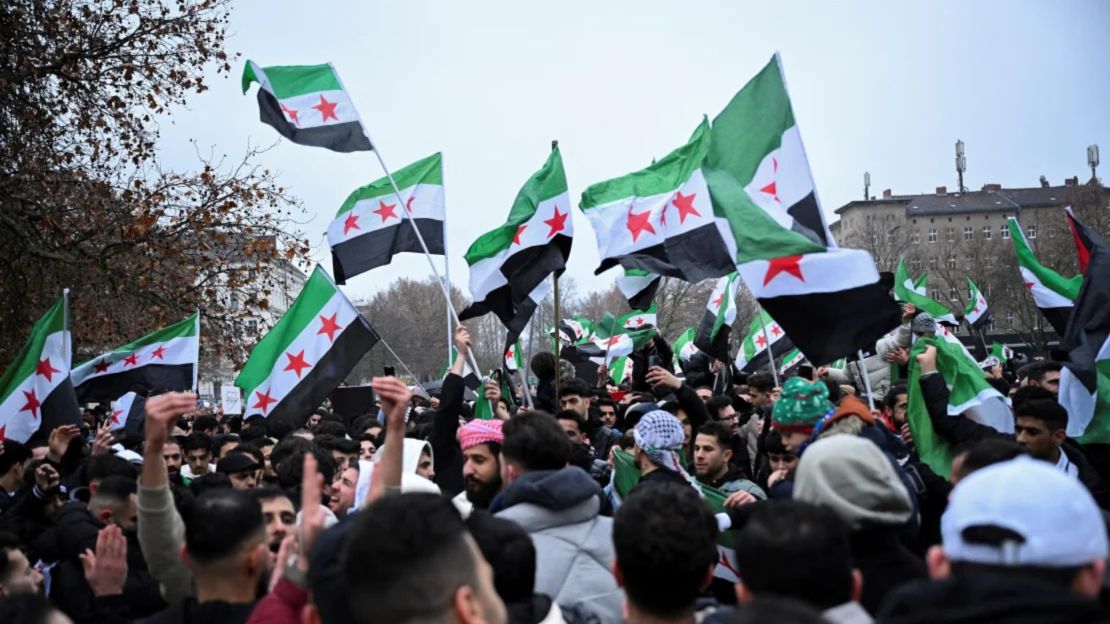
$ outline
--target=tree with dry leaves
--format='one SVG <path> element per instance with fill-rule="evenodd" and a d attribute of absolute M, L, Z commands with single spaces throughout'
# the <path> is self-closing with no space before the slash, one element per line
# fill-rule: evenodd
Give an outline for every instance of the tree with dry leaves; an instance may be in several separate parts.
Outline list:
<path fill-rule="evenodd" d="M 0 9 L 0 267 L 0 362 L 10 361 L 34 320 L 68 287 L 77 359 L 132 339 L 200 309 L 204 352 L 241 359 L 253 338 L 241 330 L 251 317 L 266 309 L 278 285 L 273 277 L 275 264 L 301 263 L 308 253 L 307 242 L 288 231 L 299 203 L 258 160 L 257 148 L 236 159 L 199 153 L 195 169 L 181 172 L 164 168 L 157 159 L 158 124 L 193 95 L 207 90 L 206 71 L 226 79 L 233 59 L 224 49 L 230 2 L 226 0 L 8 0 Z"/>

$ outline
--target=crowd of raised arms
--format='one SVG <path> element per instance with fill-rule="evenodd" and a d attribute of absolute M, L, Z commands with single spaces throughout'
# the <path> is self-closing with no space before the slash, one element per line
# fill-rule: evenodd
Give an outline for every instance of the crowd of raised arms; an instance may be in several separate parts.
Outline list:
<path fill-rule="evenodd" d="M 327 403 L 293 423 L 202 410 L 192 393 L 166 392 L 147 399 L 141 436 L 108 430 L 103 409 L 86 409 L 82 425 L 57 426 L 37 443 L 3 442 L 0 458 L 0 622 L 392 623 L 431 622 L 549 623 L 758 622 L 780 623 L 1108 622 L 1106 506 L 1110 497 L 1097 455 L 1066 437 L 1067 414 L 1057 400 L 1061 366 L 1046 359 L 982 372 L 988 383 L 1009 398 L 1015 435 L 948 413 L 949 388 L 937 370 L 935 347 L 910 355 L 911 339 L 931 328 L 907 305 L 901 326 L 878 344 L 874 357 L 889 365 L 840 369 L 804 367 L 778 385 L 769 373 L 720 375 L 721 362 L 706 359 L 673 371 L 672 347 L 658 336 L 631 354 L 632 380 L 619 386 L 588 383 L 548 352 L 532 357 L 531 409 L 518 385 L 509 398 L 495 379 L 471 392 L 463 381 L 472 336 L 460 325 L 453 335 L 457 356 L 434 397 L 417 392 L 393 376 L 373 379 L 374 402 L 357 418 L 343 418 Z M 947 476 L 941 476 L 921 460 L 907 420 L 907 398 L 920 391 L 935 435 L 953 450 Z M 492 418 L 474 418 L 475 402 L 492 402 Z M 913 390 L 905 378 L 910 357 L 916 364 Z"/>

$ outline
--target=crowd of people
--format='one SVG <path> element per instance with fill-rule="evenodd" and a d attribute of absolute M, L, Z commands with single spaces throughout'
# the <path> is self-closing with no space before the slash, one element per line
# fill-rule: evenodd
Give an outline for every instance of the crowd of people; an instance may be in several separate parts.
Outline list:
<path fill-rule="evenodd" d="M 775 623 L 1108 622 L 1106 488 L 1101 449 L 1080 446 L 1066 437 L 1067 414 L 1056 400 L 1060 365 L 1048 360 L 983 373 L 1011 404 L 1016 434 L 1005 434 L 947 410 L 948 390 L 931 346 L 913 360 L 934 433 L 954 450 L 947 476 L 921 462 L 906 418 L 911 339 L 928 325 L 907 307 L 900 327 L 877 345 L 873 358 L 843 370 L 807 366 L 778 386 L 770 373 L 740 374 L 702 356 L 675 371 L 671 347 L 659 336 L 632 354 L 632 382 L 614 387 L 602 366 L 596 383 L 582 379 L 548 352 L 533 357 L 532 407 L 491 380 L 471 394 L 463 379 L 472 337 L 464 326 L 455 329 L 456 356 L 436 396 L 417 396 L 397 377 L 374 378 L 375 404 L 348 420 L 324 405 L 296 423 L 222 416 L 199 408 L 192 393 L 168 392 L 147 397 L 141 437 L 108 431 L 105 414 L 88 409 L 81 426 L 61 426 L 26 444 L 4 440 L 0 457 L 0 622 L 303 623 L 605 623 L 770 622 Z M 493 419 L 474 418 L 474 401 L 491 400 Z"/>

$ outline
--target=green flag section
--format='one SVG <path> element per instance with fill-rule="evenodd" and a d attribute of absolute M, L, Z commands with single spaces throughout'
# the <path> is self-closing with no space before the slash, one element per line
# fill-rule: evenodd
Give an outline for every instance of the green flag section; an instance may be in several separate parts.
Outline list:
<path fill-rule="evenodd" d="M 195 390 L 199 360 L 200 328 L 199 312 L 189 317 L 87 361 L 76 367 L 71 374 L 79 402 L 109 402 L 138 386 L 144 387 L 151 391 L 176 391 Z"/>
<path fill-rule="evenodd" d="M 923 273 L 917 280 L 913 282 L 913 290 L 917 293 L 922 296 L 927 296 L 927 274 Z"/>
<path fill-rule="evenodd" d="M 708 301 L 696 334 L 694 343 L 697 348 L 724 362 L 728 359 L 728 343 L 731 326 L 736 316 L 736 300 L 739 284 L 737 273 L 733 272 L 719 279 Z"/>
<path fill-rule="evenodd" d="M 642 269 L 624 269 L 623 275 L 617 279 L 618 288 L 628 301 L 630 308 L 634 310 L 645 309 L 652 304 L 660 283 L 661 276 Z"/>
<path fill-rule="evenodd" d="M 617 323 L 622 327 L 626 329 L 639 329 L 658 325 L 657 312 L 657 306 L 653 303 L 646 309 L 632 311 L 623 315 L 617 319 Z"/>
<path fill-rule="evenodd" d="M 655 274 L 670 276 L 693 282 L 724 275 L 733 271 L 735 249 L 727 221 L 715 217 L 709 191 L 700 168 L 709 144 L 709 123 L 704 119 L 685 145 L 671 152 L 645 169 L 620 177 L 591 185 L 583 192 L 580 208 L 593 226 L 601 259 L 598 274 L 619 263 L 626 269 L 638 269 Z"/>
<path fill-rule="evenodd" d="M 714 120 L 703 169 L 716 214 L 727 219 L 736 245 L 737 263 L 818 252 L 835 245 L 819 206 L 812 177 L 787 91 L 779 58 L 777 53 L 764 68 L 741 89 Z"/>
<path fill-rule="evenodd" d="M 959 325 L 954 313 L 944 305 L 915 290 L 914 283 L 907 270 L 904 259 L 900 259 L 895 275 L 894 288 L 895 300 L 914 305 L 919 312 L 924 312 L 937 321 L 957 325 Z"/>
<path fill-rule="evenodd" d="M 248 59 L 241 80 L 244 95 L 256 81 L 260 86 L 257 97 L 260 109 L 260 120 L 276 129 L 281 135 L 298 144 L 322 147 L 339 152 L 367 151 L 373 148 L 351 99 L 331 64 L 262 67 Z"/>
<path fill-rule="evenodd" d="M 736 367 L 743 372 L 750 373 L 773 364 L 775 359 L 793 349 L 793 344 L 779 325 L 761 308 L 753 319 L 748 332 L 743 341 L 736 358 Z"/>
<path fill-rule="evenodd" d="M 470 287 L 473 303 L 459 315 L 464 320 L 493 312 L 507 327 L 517 315 L 518 309 L 550 274 L 562 272 L 571 247 L 573 232 L 573 223 L 566 179 L 559 150 L 555 147 L 541 169 L 524 184 L 514 201 L 505 224 L 481 236 L 470 246 L 465 256 L 470 269 Z"/>
<path fill-rule="evenodd" d="M 76 424 L 80 422 L 80 412 L 69 373 L 71 366 L 71 339 L 68 323 L 67 301 L 64 295 L 32 327 L 28 339 L 0 378 L 0 440 L 8 439 L 24 443 L 40 430 L 44 436 L 61 424 Z"/>
<path fill-rule="evenodd" d="M 1013 350 L 1009 347 L 1003 344 L 994 341 L 991 346 L 990 351 L 992 356 L 998 359 L 999 363 L 1004 364 L 1008 362 L 1013 356 Z"/>
<path fill-rule="evenodd" d="M 972 328 L 978 328 L 988 323 L 991 317 L 989 308 L 986 300 L 981 291 L 969 277 L 967 280 L 970 294 L 968 304 L 963 312 L 964 318 Z"/>
<path fill-rule="evenodd" d="M 673 344 L 674 370 L 683 370 L 682 365 L 687 362 L 698 352 L 698 348 L 695 346 L 694 341 L 697 332 L 696 328 L 691 327 L 682 332 Z"/>
<path fill-rule="evenodd" d="M 620 449 L 614 449 L 613 454 L 613 470 L 611 480 L 612 491 L 618 500 L 623 500 L 640 480 L 641 475 L 632 455 Z M 738 578 L 734 550 L 734 532 L 725 530 L 717 535 L 718 561 L 714 576 L 730 582 L 737 582 Z M 698 486 L 703 500 L 710 506 L 714 514 L 725 513 L 724 502 L 728 497 L 726 493 L 699 482 Z"/>
<path fill-rule="evenodd" d="M 1063 277 L 1055 271 L 1041 264 L 1036 258 L 1016 218 L 1010 216 L 1008 226 L 1015 252 L 1019 269 L 1026 288 L 1030 290 L 1036 305 L 1042 314 L 1060 337 L 1065 334 L 1075 300 L 1078 296 L 1083 277 L 1079 275 L 1069 279 Z"/>
<path fill-rule="evenodd" d="M 323 268 L 317 265 L 298 297 L 278 322 L 256 345 L 234 383 L 244 392 L 243 418 L 258 415 L 299 426 L 343 380 L 363 355 L 379 340 L 379 336 L 335 284 Z"/>
<path fill-rule="evenodd" d="M 1110 245 L 1092 229 L 1085 226 L 1069 214 L 1069 218 L 1077 240 L 1083 240 L 1087 254 L 1082 284 L 1062 344 L 1068 351 L 1068 357 L 1061 372 L 1059 391 L 1059 401 L 1068 412 L 1067 434 L 1083 444 L 1110 443 Z"/>
<path fill-rule="evenodd" d="M 641 330 L 625 331 L 620 330 L 612 336 L 606 338 L 595 335 L 581 344 L 564 347 L 560 353 L 560 357 L 572 362 L 581 362 L 587 360 L 608 366 L 617 358 L 628 355 L 651 340 L 655 334 L 655 328 L 649 328 Z"/>
<path fill-rule="evenodd" d="M 622 356 L 613 360 L 611 364 L 608 368 L 611 382 L 615 385 L 630 382 L 632 377 L 633 364 L 631 360 L 628 356 Z"/>
<path fill-rule="evenodd" d="M 1014 433 L 1013 417 L 1001 394 L 986 382 L 983 372 L 955 336 L 939 325 L 937 335 L 919 338 L 912 348 L 909 361 L 907 421 L 910 425 L 915 446 L 920 457 L 938 474 L 948 475 L 952 457 L 952 448 L 934 432 L 919 383 L 921 372 L 915 357 L 924 352 L 927 346 L 937 347 L 937 371 L 943 376 L 950 393 L 947 411 L 949 416 L 963 415 L 981 424 L 990 426 L 1004 433 Z"/>
<path fill-rule="evenodd" d="M 445 205 L 441 154 L 436 153 L 394 172 L 393 178 L 400 192 L 396 194 L 387 176 L 351 192 L 328 227 L 327 237 L 331 249 L 336 283 L 342 284 L 351 277 L 391 262 L 394 255 L 403 252 L 422 253 L 423 249 L 414 229 L 418 228 L 430 254 L 444 254 Z"/>

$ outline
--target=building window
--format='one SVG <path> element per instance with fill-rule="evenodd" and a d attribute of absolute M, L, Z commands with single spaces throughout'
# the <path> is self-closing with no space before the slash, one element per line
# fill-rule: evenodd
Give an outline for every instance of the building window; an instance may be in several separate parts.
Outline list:
<path fill-rule="evenodd" d="M 946 265 L 948 269 L 955 269 L 956 267 L 956 258 L 953 256 L 949 256 Z"/>
<path fill-rule="evenodd" d="M 955 242 L 955 228 L 951 227 L 946 227 L 946 242 L 950 243 Z"/>
<path fill-rule="evenodd" d="M 931 244 L 937 242 L 937 232 L 936 228 L 930 228 L 928 234 L 928 242 Z"/>
<path fill-rule="evenodd" d="M 1008 240 L 1010 237 L 1010 233 L 1007 225 L 1000 225 L 1000 237 L 1005 240 Z"/>
<path fill-rule="evenodd" d="M 229 298 L 229 307 L 230 311 L 238 311 L 240 306 L 238 293 L 232 292 Z"/>
<path fill-rule="evenodd" d="M 1027 228 L 1026 234 L 1029 239 L 1037 239 L 1037 230 L 1035 224 L 1030 224 Z"/>
<path fill-rule="evenodd" d="M 911 234 L 911 243 L 914 244 L 919 244 L 920 240 L 920 232 L 919 232 L 915 230 Z"/>
<path fill-rule="evenodd" d="M 990 240 L 992 237 L 992 227 L 988 225 L 983 227 L 982 234 L 984 239 Z"/>
<path fill-rule="evenodd" d="M 1014 329 L 1014 322 L 1015 316 L 1013 312 L 1007 312 L 1005 316 L 1006 328 L 1010 329 Z"/>
<path fill-rule="evenodd" d="M 964 264 L 966 270 L 970 270 L 972 267 L 972 256 L 970 255 L 965 255 L 965 260 Z"/>
<path fill-rule="evenodd" d="M 916 273 L 920 272 L 921 268 L 921 261 L 918 257 L 911 260 L 911 264 L 912 270 Z"/>
<path fill-rule="evenodd" d="M 257 320 L 252 319 L 247 321 L 247 336 L 256 336 L 258 332 Z"/>
<path fill-rule="evenodd" d="M 888 231 L 888 242 L 893 245 L 896 241 L 896 231 L 893 229 Z"/>
<path fill-rule="evenodd" d="M 949 295 L 949 300 L 956 303 L 959 299 L 959 295 L 957 287 L 951 287 Z"/>
<path fill-rule="evenodd" d="M 938 267 L 938 259 L 935 257 L 931 257 L 930 256 L 928 265 L 930 270 L 936 270 Z"/>
<path fill-rule="evenodd" d="M 964 227 L 964 240 L 973 240 L 973 229 L 969 226 Z"/>
<path fill-rule="evenodd" d="M 990 255 L 989 255 L 985 257 L 985 264 L 987 269 L 993 269 L 994 267 L 994 257 Z"/>
<path fill-rule="evenodd" d="M 931 298 L 935 300 L 939 301 L 941 297 L 941 293 L 939 287 L 933 287 L 929 290 L 931 290 Z"/>
<path fill-rule="evenodd" d="M 1056 227 L 1052 226 L 1051 225 L 1048 229 L 1048 234 L 1049 238 L 1055 238 L 1056 236 Z"/>

